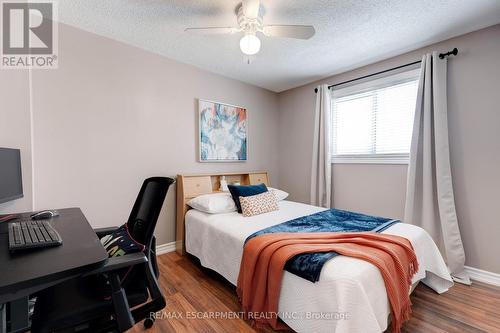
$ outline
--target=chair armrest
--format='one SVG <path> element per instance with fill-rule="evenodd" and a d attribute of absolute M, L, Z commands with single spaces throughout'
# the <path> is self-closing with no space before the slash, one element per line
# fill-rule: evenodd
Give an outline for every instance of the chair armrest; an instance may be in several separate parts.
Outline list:
<path fill-rule="evenodd" d="M 85 274 L 85 276 L 97 274 L 107 273 L 118 270 L 124 268 L 131 267 L 140 264 L 148 262 L 146 255 L 142 252 L 138 252 L 136 253 L 128 254 L 126 255 L 108 258 L 106 264 L 103 266 Z"/>
<path fill-rule="evenodd" d="M 94 232 L 97 234 L 98 238 L 101 238 L 114 232 L 118 227 L 116 226 L 112 227 L 108 227 L 98 228 L 94 229 Z"/>
<path fill-rule="evenodd" d="M 124 288 L 122 287 L 119 273 L 121 269 L 132 267 L 139 264 L 143 264 L 148 262 L 146 255 L 142 252 L 135 253 L 114 257 L 108 258 L 104 266 L 87 273 L 83 276 L 106 274 L 111 287 L 111 296 L 117 324 L 120 332 L 124 332 L 130 328 L 135 324 L 130 308 Z"/>

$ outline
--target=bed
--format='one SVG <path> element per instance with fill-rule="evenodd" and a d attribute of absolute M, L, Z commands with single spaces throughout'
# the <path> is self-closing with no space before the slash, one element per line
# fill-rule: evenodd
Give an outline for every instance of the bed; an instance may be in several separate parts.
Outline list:
<path fill-rule="evenodd" d="M 279 311 L 281 319 L 296 332 L 382 332 L 388 327 L 390 310 L 383 279 L 377 268 L 366 261 L 343 256 L 339 256 L 330 260 L 324 265 L 318 282 L 312 283 L 285 270 L 279 302 Z M 191 209 L 180 212 L 183 216 L 183 239 L 182 249 L 198 258 L 203 266 L 218 272 L 235 286 L 237 281 L 244 242 L 249 235 L 264 228 L 299 217 L 312 214 L 324 210 L 323 208 L 285 200 L 279 202 L 280 210 L 251 217 L 244 217 L 236 212 L 220 214 L 209 214 Z M 444 261 L 432 239 L 424 230 L 416 226 L 398 223 L 382 232 L 402 236 L 411 241 L 419 261 L 419 270 L 413 279 L 414 287 L 420 280 L 438 293 L 446 292 L 453 284 Z M 269 183 L 267 173 L 260 172 L 259 181 Z M 180 195 L 184 198 L 189 197 L 180 184 Z M 251 183 L 250 177 L 242 176 L 243 183 Z M 217 188 L 216 181 L 211 178 L 212 191 Z"/>

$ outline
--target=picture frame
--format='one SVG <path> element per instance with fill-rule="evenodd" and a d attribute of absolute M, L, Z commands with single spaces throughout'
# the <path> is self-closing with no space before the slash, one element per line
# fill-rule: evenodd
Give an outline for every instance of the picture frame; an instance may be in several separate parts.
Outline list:
<path fill-rule="evenodd" d="M 246 162 L 248 159 L 248 111 L 245 107 L 203 99 L 198 99 L 198 144 L 199 150 L 198 154 L 199 162 Z"/>

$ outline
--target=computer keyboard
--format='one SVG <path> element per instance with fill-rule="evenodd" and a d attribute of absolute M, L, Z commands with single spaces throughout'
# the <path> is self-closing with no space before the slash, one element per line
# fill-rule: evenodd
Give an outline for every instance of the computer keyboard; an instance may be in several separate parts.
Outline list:
<path fill-rule="evenodd" d="M 36 221 L 30 220 L 25 221 L 18 221 L 9 223 L 8 229 L 9 231 L 9 249 L 11 252 L 21 250 L 47 247 L 61 245 L 62 241 L 61 237 L 48 221 L 40 220 Z"/>

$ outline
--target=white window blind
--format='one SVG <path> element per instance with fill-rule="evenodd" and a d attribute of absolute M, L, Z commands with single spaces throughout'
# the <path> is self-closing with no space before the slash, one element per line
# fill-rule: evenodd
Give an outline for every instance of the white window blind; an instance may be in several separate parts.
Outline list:
<path fill-rule="evenodd" d="M 418 70 L 413 70 L 343 88 L 333 92 L 332 143 L 332 154 L 334 162 L 343 162 L 354 163 L 386 160 L 387 161 L 406 162 L 409 154 L 418 83 Z"/>

